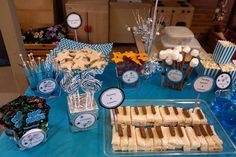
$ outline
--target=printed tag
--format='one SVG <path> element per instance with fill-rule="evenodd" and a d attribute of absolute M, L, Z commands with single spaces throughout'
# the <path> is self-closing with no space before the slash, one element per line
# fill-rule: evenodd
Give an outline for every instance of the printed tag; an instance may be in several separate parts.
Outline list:
<path fill-rule="evenodd" d="M 194 83 L 194 87 L 195 91 L 200 92 L 206 92 L 210 91 L 213 87 L 214 83 L 214 79 L 208 76 L 201 76 L 197 78 Z"/>
<path fill-rule="evenodd" d="M 125 98 L 124 92 L 121 89 L 117 88 L 109 88 L 102 92 L 102 94 L 100 96 L 99 101 L 101 106 L 108 109 L 112 109 L 117 107 L 121 105 L 123 102 Z"/>

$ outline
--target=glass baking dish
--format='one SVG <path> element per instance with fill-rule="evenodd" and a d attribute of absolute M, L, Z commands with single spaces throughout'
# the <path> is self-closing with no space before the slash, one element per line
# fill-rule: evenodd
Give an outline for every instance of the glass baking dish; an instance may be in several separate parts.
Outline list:
<path fill-rule="evenodd" d="M 180 107 L 187 108 L 192 108 L 197 106 L 201 108 L 205 115 L 208 120 L 208 123 L 213 125 L 218 135 L 223 142 L 223 150 L 220 152 L 208 152 L 194 151 L 186 152 L 179 150 L 156 151 L 144 152 L 146 151 L 131 152 L 113 151 L 111 143 L 112 133 L 111 122 L 110 117 L 110 113 L 108 109 L 105 109 L 103 119 L 104 124 L 103 133 L 104 153 L 108 156 L 141 156 L 162 155 L 204 155 L 225 154 L 236 154 L 236 147 L 232 141 L 211 110 L 206 102 L 203 100 L 197 99 L 199 100 L 191 99 L 164 99 L 160 100 L 154 99 L 155 100 L 148 99 L 146 100 L 127 100 L 121 105 L 124 106 L 133 106 L 154 105 L 164 105 Z"/>

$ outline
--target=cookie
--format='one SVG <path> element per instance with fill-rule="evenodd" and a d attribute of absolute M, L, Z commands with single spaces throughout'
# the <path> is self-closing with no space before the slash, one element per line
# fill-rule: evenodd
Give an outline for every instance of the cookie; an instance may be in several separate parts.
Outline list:
<path fill-rule="evenodd" d="M 97 61 L 90 66 L 92 68 L 94 68 L 99 69 L 105 67 L 106 64 L 107 66 L 107 62 L 103 61 Z"/>
<path fill-rule="evenodd" d="M 60 64 L 62 69 L 69 69 L 67 70 L 71 71 L 74 64 L 74 62 L 72 61 L 68 61 L 66 62 L 65 62 L 61 64 Z"/>
<path fill-rule="evenodd" d="M 58 56 L 54 58 L 54 61 L 59 62 L 60 62 L 66 59 L 71 59 L 73 58 L 69 55 L 70 53 L 70 52 L 66 50 L 64 50 L 56 55 Z"/>

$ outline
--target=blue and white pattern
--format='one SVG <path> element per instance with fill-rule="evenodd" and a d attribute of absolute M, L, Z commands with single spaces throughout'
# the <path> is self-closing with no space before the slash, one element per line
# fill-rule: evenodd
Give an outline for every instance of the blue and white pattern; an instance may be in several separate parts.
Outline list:
<path fill-rule="evenodd" d="M 221 64 L 220 67 L 222 71 L 222 72 L 226 72 L 230 74 L 231 76 L 232 81 L 231 82 L 233 83 L 231 84 L 236 83 L 236 66 L 231 63 L 232 64 Z M 228 66 L 231 67 L 230 70 L 226 71 L 222 70 L 224 69 L 224 66 Z"/>
<path fill-rule="evenodd" d="M 34 122 L 39 121 L 43 119 L 45 119 L 45 114 L 41 112 L 43 111 L 40 109 L 38 109 L 38 110 L 30 112 L 26 115 L 28 116 L 26 119 L 26 123 L 29 124 Z"/>
<path fill-rule="evenodd" d="M 199 65 L 196 69 L 197 73 L 200 75 L 209 76 L 215 78 L 216 78 L 216 77 L 219 73 L 220 72 L 220 68 L 218 69 L 205 68 L 202 64 L 201 61 Z"/>
<path fill-rule="evenodd" d="M 231 74 L 232 84 L 236 83 L 236 71 L 233 71 L 229 72 L 230 76 Z"/>
<path fill-rule="evenodd" d="M 213 57 L 215 61 L 219 64 L 226 64 L 230 63 L 233 56 L 236 50 L 236 45 L 232 46 L 227 46 L 227 47 L 222 44 L 222 42 L 226 42 L 228 41 L 223 41 L 219 40 L 217 43 L 213 53 Z"/>
<path fill-rule="evenodd" d="M 23 115 L 21 111 L 18 111 L 15 116 L 11 119 L 11 122 L 13 122 L 15 127 L 18 128 L 20 128 L 22 125 Z"/>
<path fill-rule="evenodd" d="M 102 53 L 106 56 L 106 60 L 108 61 L 110 52 L 111 52 L 113 44 L 112 43 L 100 44 L 89 44 L 78 42 L 71 40 L 67 39 L 63 38 L 65 39 L 61 39 L 61 40 L 55 49 L 51 51 L 50 55 L 49 56 L 45 62 L 46 66 L 46 67 L 50 67 L 50 66 L 52 63 L 52 59 L 60 52 L 66 49 L 69 50 L 77 50 L 85 48 L 91 48 Z M 91 70 L 96 74 L 102 74 L 104 70 L 104 68 L 96 70 Z M 88 69 L 87 71 L 92 71 Z M 80 72 L 79 70 L 78 72 Z"/>

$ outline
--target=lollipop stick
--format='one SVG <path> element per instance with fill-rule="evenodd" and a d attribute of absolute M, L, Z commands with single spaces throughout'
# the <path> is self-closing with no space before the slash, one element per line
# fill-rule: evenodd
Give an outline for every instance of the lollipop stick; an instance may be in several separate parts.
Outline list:
<path fill-rule="evenodd" d="M 195 107 L 198 107 L 198 101 L 200 97 L 200 93 L 198 93 L 195 101 Z M 193 111 L 194 113 L 194 110 Z"/>
<path fill-rule="evenodd" d="M 77 31 L 75 29 L 74 34 L 75 32 L 75 38 L 76 42 L 78 42 Z"/>
<path fill-rule="evenodd" d="M 93 107 L 94 95 L 94 91 L 92 91 L 91 94 L 91 100 L 90 107 L 92 108 Z"/>
<path fill-rule="evenodd" d="M 117 126 L 117 122 L 116 118 L 115 109 L 112 109 L 113 116 L 114 126 L 116 131 L 118 131 Z"/>
<path fill-rule="evenodd" d="M 86 92 L 86 109 L 88 109 L 89 98 L 90 96 L 89 97 L 90 93 L 88 92 Z"/>

